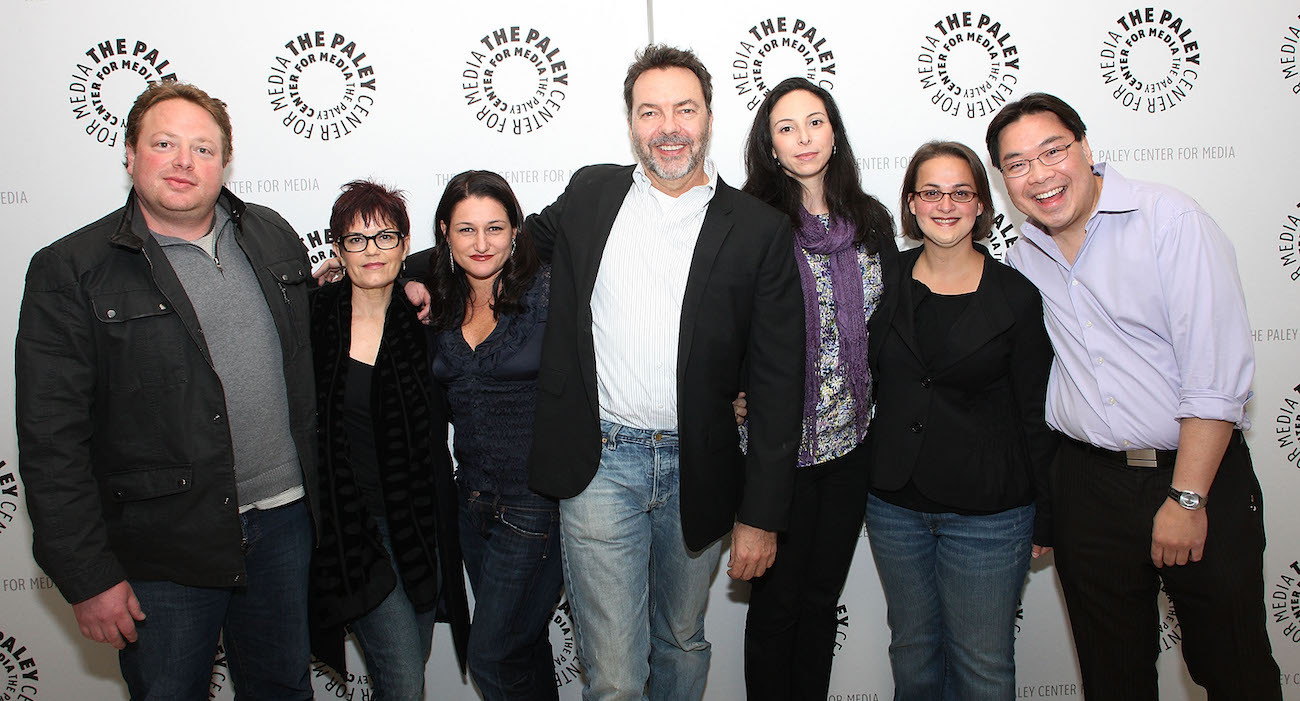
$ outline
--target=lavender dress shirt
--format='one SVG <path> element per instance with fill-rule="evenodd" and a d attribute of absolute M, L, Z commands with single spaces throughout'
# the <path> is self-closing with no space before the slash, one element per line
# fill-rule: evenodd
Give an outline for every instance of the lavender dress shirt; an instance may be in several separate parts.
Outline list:
<path fill-rule="evenodd" d="M 1254 369 L 1252 338 L 1233 247 L 1217 224 L 1189 196 L 1166 186 L 1127 179 L 1101 162 L 1093 170 L 1104 179 L 1097 209 L 1086 224 L 1086 236 L 1073 265 L 1069 264 L 1051 236 L 1027 220 L 1021 228 L 1022 237 L 1007 255 L 1007 262 L 1034 283 L 1043 295 L 1046 326 L 1055 352 L 1048 388 L 1046 418 L 1049 425 L 1075 439 L 1111 450 L 1178 448 L 1179 419 L 1190 417 L 1228 421 L 1240 428 L 1250 428 L 1245 411 Z"/>

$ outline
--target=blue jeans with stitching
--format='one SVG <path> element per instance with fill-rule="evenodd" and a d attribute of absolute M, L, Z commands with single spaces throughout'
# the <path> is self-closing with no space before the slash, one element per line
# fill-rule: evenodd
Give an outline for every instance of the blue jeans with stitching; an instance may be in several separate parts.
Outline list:
<path fill-rule="evenodd" d="M 721 539 L 699 552 L 687 550 L 682 534 L 679 502 L 678 441 L 676 432 L 630 428 L 602 421 L 602 456 L 596 476 L 581 494 L 560 502 L 565 582 L 574 620 L 579 656 L 586 673 L 583 699 L 607 701 L 641 699 L 656 701 L 688 701 L 702 697 L 710 661 L 710 645 L 704 634 L 704 616 L 710 585 L 721 554 Z"/>
<path fill-rule="evenodd" d="M 348 625 L 361 648 L 372 690 L 371 701 L 419 701 L 423 698 L 426 665 L 431 649 L 436 611 L 416 612 L 404 589 L 399 573 L 395 587 L 379 605 Z M 386 519 L 376 517 L 375 521 L 395 574 L 398 566 L 393 553 Z"/>
<path fill-rule="evenodd" d="M 870 495 L 866 519 L 871 549 L 885 594 L 891 637 L 889 656 L 895 684 L 895 701 L 954 701 L 1015 699 L 1014 624 L 1029 565 L 1035 508 L 1033 504 L 987 515 L 919 512 L 897 506 Z"/>
<path fill-rule="evenodd" d="M 128 580 L 147 618 L 137 623 L 138 639 L 119 653 L 119 664 L 133 701 L 188 700 L 207 697 L 219 635 L 223 640 L 237 701 L 311 699 L 313 692 L 308 673 L 311 660 L 307 616 L 308 574 L 314 533 L 305 499 L 273 509 L 248 511 L 239 516 L 247 546 L 245 558 L 246 587 L 194 587 L 167 581 Z"/>
<path fill-rule="evenodd" d="M 549 632 L 549 622 L 559 599 L 562 583 L 558 503 L 553 499 L 533 494 L 502 496 L 461 487 L 460 542 L 475 601 L 468 653 L 469 672 L 486 701 L 548 701 L 558 698 Z"/>

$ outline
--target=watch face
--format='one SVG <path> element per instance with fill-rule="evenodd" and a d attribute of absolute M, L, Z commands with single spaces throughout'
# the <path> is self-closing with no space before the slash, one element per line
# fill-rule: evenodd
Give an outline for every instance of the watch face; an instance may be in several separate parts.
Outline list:
<path fill-rule="evenodd" d="M 1179 496 L 1179 502 L 1181 506 L 1187 509 L 1196 509 L 1200 502 L 1200 496 L 1192 492 L 1184 491 Z"/>

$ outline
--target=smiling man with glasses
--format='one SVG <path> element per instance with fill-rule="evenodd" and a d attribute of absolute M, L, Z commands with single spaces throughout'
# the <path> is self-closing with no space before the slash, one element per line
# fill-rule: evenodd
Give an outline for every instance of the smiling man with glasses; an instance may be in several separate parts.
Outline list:
<path fill-rule="evenodd" d="M 1208 690 L 1209 699 L 1281 699 L 1279 675 L 1266 630 L 1262 570 L 1264 536 L 1261 492 L 1241 430 L 1250 426 L 1244 409 L 1255 367 L 1250 328 L 1232 246 L 1221 229 L 1191 198 L 1170 187 L 1127 179 L 1106 163 L 1093 163 L 1083 121 L 1074 109 L 1054 96 L 1036 92 L 1005 106 L 987 127 L 987 147 L 1015 206 L 1029 218 L 1006 260 L 1040 289 L 1055 357 L 1048 388 L 1046 419 L 1064 438 L 1052 468 L 1053 542 L 1087 697 L 1111 701 L 1157 699 L 1158 626 L 1156 596 L 1163 585 L 1181 623 L 1183 655 L 1193 679 Z"/>

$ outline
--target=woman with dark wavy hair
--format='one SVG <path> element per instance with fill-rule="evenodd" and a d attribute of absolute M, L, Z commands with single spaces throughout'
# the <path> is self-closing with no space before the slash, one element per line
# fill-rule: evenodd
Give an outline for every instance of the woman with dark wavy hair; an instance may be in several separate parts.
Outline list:
<path fill-rule="evenodd" d="M 827 697 L 837 621 L 835 612 L 861 530 L 867 495 L 867 453 L 863 447 L 871 417 L 872 381 L 868 366 L 868 322 L 882 298 L 882 270 L 898 265 L 889 210 L 861 188 L 859 173 L 838 108 L 829 92 L 800 77 L 775 85 L 758 109 L 745 146 L 746 192 L 784 211 L 792 221 L 804 300 L 807 345 L 803 429 L 789 527 L 781 537 L 776 565 L 753 583 L 745 635 L 745 676 L 749 699 L 810 699 Z"/>
<path fill-rule="evenodd" d="M 435 212 L 438 241 L 425 282 L 431 294 L 433 373 L 449 405 L 458 468 L 461 544 L 475 602 L 468 657 L 470 673 L 486 700 L 557 699 L 548 625 L 562 587 L 557 501 L 532 492 L 527 485 L 527 465 L 535 413 L 537 379 L 549 297 L 549 268 L 540 267 L 532 241 L 522 228 L 521 209 L 507 181 L 489 171 L 466 171 L 451 179 Z"/>

